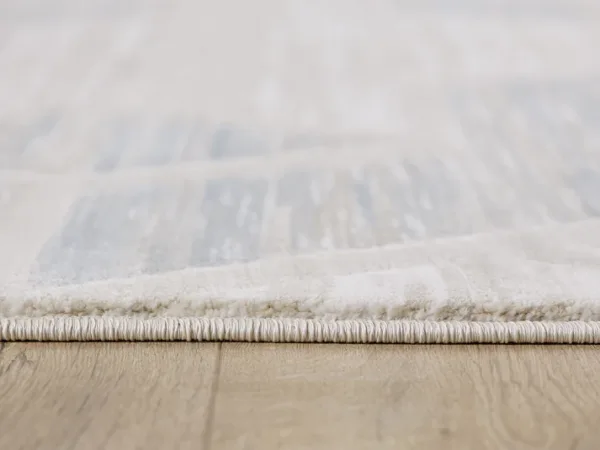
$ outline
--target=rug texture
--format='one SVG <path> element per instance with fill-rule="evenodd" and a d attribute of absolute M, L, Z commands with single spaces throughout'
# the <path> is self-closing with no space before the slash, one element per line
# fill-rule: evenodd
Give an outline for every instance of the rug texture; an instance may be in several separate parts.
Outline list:
<path fill-rule="evenodd" d="M 125 2 L 107 0 L 42 2 L 0 1 L 0 340 L 241 340 L 315 342 L 504 343 L 565 342 L 600 343 L 600 3 L 590 0 L 326 1 L 157 0 Z"/>

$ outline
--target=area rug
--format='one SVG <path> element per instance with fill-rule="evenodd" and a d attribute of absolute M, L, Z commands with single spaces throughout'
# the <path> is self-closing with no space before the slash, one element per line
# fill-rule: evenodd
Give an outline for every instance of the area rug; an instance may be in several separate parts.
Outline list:
<path fill-rule="evenodd" d="M 597 57 L 600 8 L 592 1 L 352 1 L 139 1 L 91 0 L 82 8 L 77 1 L 0 3 L 0 340 L 155 340 L 404 343 L 600 343 L 600 63 Z"/>

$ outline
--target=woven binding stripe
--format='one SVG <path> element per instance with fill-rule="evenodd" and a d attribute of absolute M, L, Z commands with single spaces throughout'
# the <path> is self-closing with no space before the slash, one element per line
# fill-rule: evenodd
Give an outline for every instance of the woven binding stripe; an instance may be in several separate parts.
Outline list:
<path fill-rule="evenodd" d="M 44 317 L 40 318 L 0 318 L 0 340 L 7 341 L 222 341 L 332 343 L 449 343 L 530 343 L 600 343 L 600 322 L 528 322 L 476 322 L 392 321 L 352 320 L 334 321 L 302 319 L 262 318 L 143 318 L 121 317 Z"/>

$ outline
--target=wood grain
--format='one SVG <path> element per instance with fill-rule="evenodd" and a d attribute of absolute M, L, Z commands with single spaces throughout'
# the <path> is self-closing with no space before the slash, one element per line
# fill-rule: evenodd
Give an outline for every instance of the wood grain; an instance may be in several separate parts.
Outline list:
<path fill-rule="evenodd" d="M 289 448 L 357 449 L 370 448 L 542 449 L 591 448 L 591 437 L 600 438 L 595 424 L 600 422 L 600 383 L 595 378 L 600 362 L 597 350 L 591 347 L 397 346 L 287 346 L 230 344 L 223 347 L 221 375 L 216 401 L 212 448 Z"/>
<path fill-rule="evenodd" d="M 0 357 L 0 449 L 129 449 L 172 448 L 173 442 L 177 442 L 177 448 L 198 448 L 198 444 L 202 445 L 208 416 L 212 382 L 217 362 L 218 344 L 150 344 L 136 345 L 128 343 L 110 344 L 5 344 Z"/>
<path fill-rule="evenodd" d="M 595 346 L 396 346 L 209 344 L 145 344 L 115 343 L 64 344 L 18 343 L 0 345 L 0 448 L 23 449 L 55 448 L 66 449 L 151 449 L 178 448 L 211 449 L 340 448 L 461 449 L 595 449 L 600 435 L 596 425 L 600 420 L 600 382 L 596 376 L 600 367 L 600 354 Z"/>

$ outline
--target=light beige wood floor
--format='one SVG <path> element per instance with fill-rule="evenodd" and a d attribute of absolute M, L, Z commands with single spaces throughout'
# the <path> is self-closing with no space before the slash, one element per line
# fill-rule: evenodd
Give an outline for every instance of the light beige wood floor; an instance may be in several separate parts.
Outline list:
<path fill-rule="evenodd" d="M 0 449 L 277 449 L 369 449 L 373 448 L 474 449 L 600 449 L 600 348 L 592 346 L 380 346 L 159 343 L 138 344 L 130 343 L 0 343 Z"/>

